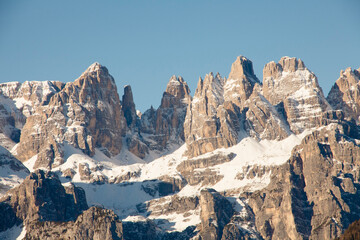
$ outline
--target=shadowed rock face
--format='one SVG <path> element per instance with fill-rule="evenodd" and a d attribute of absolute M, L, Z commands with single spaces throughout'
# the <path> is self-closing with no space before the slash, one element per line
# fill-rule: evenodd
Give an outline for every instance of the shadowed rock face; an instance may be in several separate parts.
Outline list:
<path fill-rule="evenodd" d="M 352 70 L 351 68 L 347 68 L 345 71 L 341 71 L 339 79 L 335 83 L 331 90 L 330 90 L 329 94 L 327 98 L 328 101 L 334 109 L 344 111 L 346 117 L 352 118 L 359 122 L 360 104 L 360 88 L 359 84 L 360 80 L 360 68 L 356 70 Z"/>
<path fill-rule="evenodd" d="M 141 116 L 139 134 L 148 134 L 147 139 L 142 142 L 145 142 L 149 149 L 161 151 L 167 148 L 169 145 L 174 144 L 178 145 L 183 143 L 184 139 L 184 123 L 186 112 L 188 105 L 191 101 L 190 91 L 187 84 L 182 77 L 171 76 L 161 101 L 161 104 L 157 110 L 153 109 L 152 107 Z M 142 155 L 134 153 L 138 156 Z"/>
<path fill-rule="evenodd" d="M 190 91 L 187 84 L 182 77 L 178 77 L 172 76 L 163 95 L 160 106 L 157 111 L 156 116 L 155 135 L 164 135 L 163 145 L 167 143 L 170 139 L 174 141 L 175 140 L 180 139 L 184 142 L 184 131 L 183 126 L 185 118 L 186 110 L 188 105 L 191 101 Z"/>
<path fill-rule="evenodd" d="M 36 222 L 31 223 L 26 226 L 27 232 L 25 236 L 26 239 L 45 239 L 49 240 L 56 239 L 74 239 L 85 240 L 89 239 L 104 240 L 123 240 L 123 230 L 122 223 L 114 213 L 113 211 L 96 207 L 91 207 L 78 216 L 76 220 L 62 223 L 56 222 Z"/>
<path fill-rule="evenodd" d="M 103 148 L 108 155 L 114 155 L 120 153 L 122 142 L 122 137 L 125 132 L 126 125 L 116 87 L 114 80 L 106 68 L 97 63 L 95 63 L 88 68 L 74 83 L 67 83 L 63 89 L 51 97 L 48 104 L 37 108 L 36 113 L 28 117 L 22 132 L 19 145 L 17 149 L 17 156 L 20 160 L 24 161 L 39 153 L 35 167 L 43 167 L 50 168 L 63 163 L 63 153 L 61 149 L 62 143 L 66 142 L 73 146 L 83 150 L 83 152 L 91 156 L 95 154 L 95 147 Z"/>
<path fill-rule="evenodd" d="M 136 122 L 137 118 L 135 106 L 133 98 L 132 90 L 130 85 L 126 85 L 124 88 L 124 94 L 122 98 L 122 106 L 127 125 L 130 129 L 135 127 Z"/>
<path fill-rule="evenodd" d="M 38 170 L 29 175 L 23 182 L 23 183 L 9 191 L 4 197 L 0 199 L 0 218 L 1 223 L 0 232 L 23 222 L 27 230 L 25 239 L 57 239 L 61 238 L 92 239 L 122 239 L 122 224 L 113 211 L 96 207 L 88 208 L 84 190 L 71 184 L 66 187 L 63 186 L 55 173 Z"/>
<path fill-rule="evenodd" d="M 357 219 L 360 213 L 358 207 L 359 203 L 359 184 L 360 148 L 357 141 L 352 138 L 357 131 L 356 127 L 350 123 L 333 124 L 319 131 L 314 132 L 303 139 L 302 143 L 293 150 L 292 155 L 288 163 L 273 170 L 271 182 L 266 188 L 253 194 L 249 199 L 249 203 L 255 215 L 257 228 L 264 239 L 332 239 L 340 235 L 343 230 L 352 222 Z"/>
<path fill-rule="evenodd" d="M 253 66 L 252 62 L 244 56 L 239 56 L 233 64 L 232 63 L 231 71 L 228 78 L 225 83 L 224 88 L 224 100 L 232 102 L 238 107 L 242 109 L 245 101 L 249 98 L 252 93 L 255 84 L 261 84 L 254 73 Z"/>
<path fill-rule="evenodd" d="M 245 102 L 243 114 L 245 118 L 244 124 L 244 129 L 248 135 L 257 139 L 280 140 L 285 138 L 291 134 L 291 130 L 282 113 L 279 108 L 274 107 L 262 94 L 262 90 L 260 85 L 256 84 L 252 93 L 248 101 Z"/>
<path fill-rule="evenodd" d="M 203 189 L 200 194 L 200 199 L 199 203 L 201 208 L 201 228 L 200 233 L 201 239 L 206 240 L 210 240 L 221 239 L 224 226 L 229 222 L 234 212 L 230 202 L 213 189 Z"/>
<path fill-rule="evenodd" d="M 32 173 L 18 186 L 12 189 L 0 200 L 2 204 L 5 204 L 11 208 L 12 208 L 17 218 L 22 221 L 30 222 L 35 220 L 38 221 L 67 221 L 75 219 L 82 211 L 88 208 L 86 201 L 84 190 L 71 185 L 66 188 L 63 187 L 57 175 L 51 172 L 45 172 L 41 170 Z"/>

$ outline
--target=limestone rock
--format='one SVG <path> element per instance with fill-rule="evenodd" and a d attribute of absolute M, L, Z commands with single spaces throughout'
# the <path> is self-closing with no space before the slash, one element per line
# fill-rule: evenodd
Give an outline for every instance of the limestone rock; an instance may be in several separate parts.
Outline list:
<path fill-rule="evenodd" d="M 5 97 L 0 94 L 0 144 L 9 150 L 14 147 L 15 144 L 19 142 L 20 138 L 21 130 L 20 130 L 22 126 L 26 120 L 26 117 L 18 110 L 16 106 L 11 99 Z"/>
<path fill-rule="evenodd" d="M 263 92 L 264 96 L 272 105 L 284 108 L 284 112 L 286 113 L 286 119 L 290 126 L 290 128 L 295 134 L 300 133 L 304 130 L 316 126 L 315 122 L 315 118 L 319 116 L 323 112 L 331 109 L 325 98 L 315 75 L 305 67 L 304 63 L 300 59 L 285 57 L 280 59 L 279 63 L 271 62 L 264 67 L 263 74 Z"/>
<path fill-rule="evenodd" d="M 28 169 L 18 160 L 7 150 L 1 146 L 0 147 L 0 173 L 1 171 L 0 180 L 0 197 L 1 197 L 10 189 L 20 184 L 27 176 L 30 173 Z"/>
<path fill-rule="evenodd" d="M 16 106 L 22 113 L 25 117 L 29 117 L 30 115 L 34 114 L 37 107 L 42 105 L 46 105 L 51 97 L 56 93 L 60 91 L 66 84 L 56 81 L 42 81 L 44 82 L 36 81 L 26 81 L 23 83 L 16 82 L 4 83 L 0 84 L 0 94 L 14 101 L 14 103 Z"/>
<path fill-rule="evenodd" d="M 47 221 L 43 222 L 32 222 L 26 226 L 27 232 L 25 236 L 26 239 L 44 239 L 48 240 L 57 239 L 74 239 L 85 240 L 89 239 L 100 240 L 123 240 L 123 232 L 122 223 L 114 213 L 113 211 L 96 207 L 91 207 L 77 217 L 76 221 L 58 222 L 51 222 Z"/>
<path fill-rule="evenodd" d="M 245 102 L 243 114 L 245 115 L 244 128 L 248 135 L 257 139 L 280 140 L 285 138 L 291 134 L 290 128 L 285 119 L 285 116 L 264 97 L 261 92 L 261 85 L 256 84 L 253 92 L 248 101 Z"/>
<path fill-rule="evenodd" d="M 42 170 L 37 170 L 29 175 L 20 185 L 12 189 L 4 196 L 0 200 L 1 203 L 13 209 L 17 219 L 27 222 L 35 221 L 66 221 L 73 220 L 84 210 L 88 208 L 86 201 L 84 190 L 75 186 L 71 185 L 67 188 L 64 188 L 61 183 L 56 174 L 49 172 L 45 172 Z M 1 216 L 5 212 L 0 212 Z"/>
<path fill-rule="evenodd" d="M 124 88 L 124 94 L 122 98 L 122 106 L 127 125 L 130 129 L 135 127 L 135 126 L 137 119 L 136 111 L 132 93 L 131 86 L 130 85 L 126 85 Z"/>
<path fill-rule="evenodd" d="M 237 141 L 237 134 L 232 124 L 229 112 L 223 107 L 224 99 L 224 85 L 225 79 L 218 74 L 214 76 L 213 73 L 205 75 L 204 81 L 200 78 L 193 100 L 188 108 L 184 125 L 186 143 L 188 148 L 187 155 L 192 156 L 197 156 L 214 150 L 220 147 L 228 147 L 234 145 Z"/>
<path fill-rule="evenodd" d="M 359 211 L 358 207 L 359 201 L 359 187 L 357 183 L 359 179 L 358 171 L 360 162 L 359 156 L 360 152 L 359 141 L 351 137 L 351 133 L 358 129 L 349 130 L 357 126 L 350 123 L 345 124 L 332 124 L 327 127 L 313 133 L 304 138 L 301 144 L 294 149 L 289 162 L 273 170 L 271 182 L 268 187 L 253 194 L 249 199 L 249 203 L 255 215 L 257 228 L 264 239 L 332 239 L 338 237 L 349 224 L 358 218 Z"/>
<path fill-rule="evenodd" d="M 182 144 L 184 140 L 184 124 L 187 106 L 191 101 L 190 91 L 188 86 L 181 76 L 178 77 L 172 76 L 169 81 L 161 101 L 161 104 L 157 110 L 152 108 L 146 111 L 141 117 L 141 125 L 140 132 L 150 134 L 148 144 L 150 149 L 155 149 L 161 151 L 165 149 L 170 144 Z M 150 144 L 153 140 L 156 144 Z"/>
<path fill-rule="evenodd" d="M 40 106 L 36 109 L 36 113 L 28 117 L 22 132 L 19 145 L 16 151 L 16 155 L 20 160 L 24 161 L 39 153 L 44 152 L 43 157 L 38 158 L 42 163 L 36 166 L 45 166 L 49 168 L 62 164 L 63 153 L 61 151 L 61 145 L 67 143 L 82 150 L 90 156 L 94 155 L 96 147 L 106 149 L 110 154 L 115 155 L 121 151 L 122 139 L 126 129 L 126 124 L 116 87 L 114 80 L 106 68 L 95 62 L 80 77 L 72 83 L 67 83 L 63 89 L 50 98 L 47 105 Z"/>
<path fill-rule="evenodd" d="M 354 119 L 359 123 L 360 105 L 360 68 L 357 70 L 352 70 L 351 68 L 347 68 L 345 71 L 341 71 L 339 79 L 335 83 L 331 89 L 327 98 L 327 99 L 331 106 L 335 109 L 344 111 L 345 115 Z"/>
<path fill-rule="evenodd" d="M 233 64 L 232 63 L 231 71 L 228 78 L 225 83 L 224 88 L 224 100 L 232 102 L 237 106 L 241 108 L 243 104 L 250 96 L 256 83 L 261 84 L 254 73 L 252 62 L 244 56 L 239 56 Z"/>
<path fill-rule="evenodd" d="M 221 239 L 224 226 L 229 222 L 234 212 L 231 204 L 228 200 L 213 189 L 205 189 L 201 190 L 199 203 L 201 208 L 201 228 L 200 233 L 201 239 L 206 240 L 210 240 Z"/>
<path fill-rule="evenodd" d="M 205 76 L 204 80 L 200 79 L 192 102 L 188 108 L 184 126 L 185 132 L 185 137 L 188 149 L 187 153 L 190 157 L 200 155 L 214 150 L 221 147 L 230 147 L 237 143 L 239 137 L 238 133 L 244 129 L 244 120 L 246 112 L 251 104 L 249 100 L 256 85 L 261 88 L 260 83 L 253 71 L 252 61 L 240 55 L 232 65 L 231 71 L 227 80 L 218 74 L 215 76 L 211 73 Z M 263 133 L 264 129 L 259 130 Z"/>

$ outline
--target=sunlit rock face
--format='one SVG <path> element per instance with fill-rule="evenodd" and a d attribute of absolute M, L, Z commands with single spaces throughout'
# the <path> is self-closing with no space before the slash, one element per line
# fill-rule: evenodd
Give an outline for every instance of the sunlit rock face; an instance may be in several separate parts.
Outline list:
<path fill-rule="evenodd" d="M 339 79 L 335 83 L 331 89 L 327 98 L 328 101 L 333 108 L 337 110 L 341 110 L 345 112 L 346 117 L 352 118 L 359 122 L 360 106 L 360 84 L 359 86 L 360 78 L 360 68 L 356 70 L 356 69 L 352 70 L 351 68 L 347 68 L 345 71 L 341 71 Z"/>
<path fill-rule="evenodd" d="M 263 74 L 263 93 L 265 98 L 273 105 L 283 109 L 286 119 L 289 124 L 291 130 L 295 133 L 300 133 L 306 129 L 316 126 L 316 118 L 320 116 L 323 112 L 332 109 L 325 98 L 321 88 L 318 83 L 316 76 L 309 70 L 305 67 L 304 63 L 300 59 L 285 57 L 280 59 L 279 63 L 271 62 L 264 67 Z"/>
<path fill-rule="evenodd" d="M 95 62 L 76 80 L 65 85 L 62 90 L 52 96 L 46 104 L 37 108 L 35 113 L 28 117 L 22 131 L 20 141 L 16 149 L 16 155 L 20 160 L 25 161 L 38 154 L 35 168 L 40 167 L 50 168 L 62 164 L 64 154 L 62 148 L 62 144 L 67 143 L 81 150 L 90 156 L 94 155 L 96 147 L 101 148 L 108 155 L 115 155 L 120 152 L 122 145 L 122 138 L 126 129 L 126 123 L 114 80 L 106 68 Z"/>

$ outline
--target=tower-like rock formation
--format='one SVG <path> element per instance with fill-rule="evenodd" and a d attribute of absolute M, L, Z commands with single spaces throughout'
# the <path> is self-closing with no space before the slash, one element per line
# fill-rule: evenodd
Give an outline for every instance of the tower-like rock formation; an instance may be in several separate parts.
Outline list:
<path fill-rule="evenodd" d="M 328 101 L 333 108 L 337 110 L 341 110 L 345 112 L 346 117 L 350 117 L 354 119 L 359 123 L 360 105 L 360 68 L 356 70 L 356 69 L 352 70 L 351 68 L 347 68 L 345 71 L 341 71 L 339 79 L 335 83 L 331 89 L 327 98 Z"/>

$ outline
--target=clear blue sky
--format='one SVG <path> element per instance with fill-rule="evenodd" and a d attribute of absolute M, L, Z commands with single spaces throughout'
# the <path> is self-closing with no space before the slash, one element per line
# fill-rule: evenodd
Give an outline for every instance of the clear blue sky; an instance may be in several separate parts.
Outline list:
<path fill-rule="evenodd" d="M 57 80 L 65 82 L 74 80 L 91 64 L 96 61 L 107 67 L 115 79 L 120 97 L 123 93 L 123 86 L 129 83 L 132 87 L 136 105 L 142 112 L 152 105 L 157 108 L 168 81 L 172 74 L 184 76 L 193 94 L 199 77 L 209 72 L 219 72 L 223 76 L 228 76 L 232 63 L 238 55 L 244 55 L 253 61 L 255 72 L 261 81 L 263 66 L 270 61 L 277 61 L 283 56 L 299 57 L 304 60 L 306 66 L 316 74 L 326 95 L 339 75 L 340 70 L 349 67 L 360 68 L 360 0 L 350 0 L 256 1 L 189 1 L 185 0 L 173 1 L 96 1 L 86 0 L 56 1 L 0 0 L 0 82 L 34 80 Z"/>

